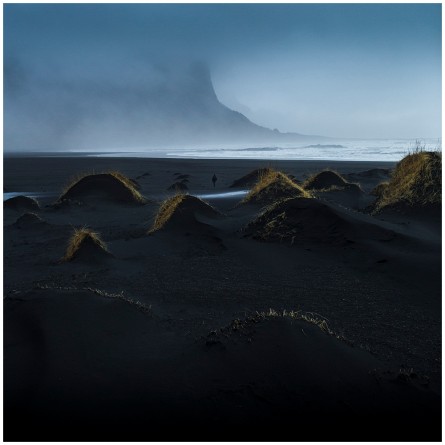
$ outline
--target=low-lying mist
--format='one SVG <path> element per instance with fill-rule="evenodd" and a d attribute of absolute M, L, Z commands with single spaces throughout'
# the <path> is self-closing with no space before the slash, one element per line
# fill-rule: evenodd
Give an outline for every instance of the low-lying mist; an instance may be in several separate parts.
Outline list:
<path fill-rule="evenodd" d="M 91 74 L 62 71 L 48 67 L 43 71 L 33 71 L 25 68 L 16 60 L 7 60 L 5 66 L 5 149 L 25 151 L 54 151 L 77 150 L 84 151 L 153 149 L 172 146 L 183 147 L 192 144 L 214 144 L 251 143 L 279 140 L 282 135 L 254 124 L 243 115 L 228 108 L 219 102 L 213 87 L 208 67 L 203 62 L 147 63 L 124 61 L 109 69 L 117 69 L 114 73 L 101 72 L 95 67 Z"/>

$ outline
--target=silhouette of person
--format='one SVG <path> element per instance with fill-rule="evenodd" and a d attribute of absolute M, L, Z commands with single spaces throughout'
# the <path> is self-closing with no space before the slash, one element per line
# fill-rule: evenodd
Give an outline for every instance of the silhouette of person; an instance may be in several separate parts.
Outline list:
<path fill-rule="evenodd" d="M 215 188 L 217 179 L 217 177 L 215 173 L 212 178 L 212 180 L 214 188 Z"/>

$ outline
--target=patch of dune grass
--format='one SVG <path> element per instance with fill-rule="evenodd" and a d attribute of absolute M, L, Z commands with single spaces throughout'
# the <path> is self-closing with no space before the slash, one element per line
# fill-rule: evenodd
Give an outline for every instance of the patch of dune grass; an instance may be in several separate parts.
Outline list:
<path fill-rule="evenodd" d="M 331 169 L 326 169 L 322 171 L 313 174 L 303 182 L 302 187 L 308 190 L 329 191 L 337 190 L 346 186 L 348 183 L 343 177 L 340 173 Z"/>
<path fill-rule="evenodd" d="M 195 212 L 211 218 L 218 216 L 222 216 L 220 212 L 209 204 L 196 196 L 179 192 L 175 195 L 167 199 L 162 202 L 156 215 L 152 226 L 148 233 L 148 235 L 163 228 L 170 222 L 174 221 L 185 227 L 194 221 L 196 222 L 195 217 Z"/>
<path fill-rule="evenodd" d="M 174 213 L 176 209 L 185 198 L 186 195 L 182 193 L 178 193 L 173 196 L 168 198 L 162 202 L 160 207 L 155 217 L 154 222 L 151 228 L 148 233 L 150 234 L 159 230 L 168 222 Z"/>
<path fill-rule="evenodd" d="M 145 199 L 137 189 L 136 190 L 135 184 L 132 180 L 118 171 L 108 171 L 110 172 L 106 172 L 111 175 L 117 179 L 122 183 L 130 190 L 136 201 L 143 202 L 145 202 Z"/>
<path fill-rule="evenodd" d="M 93 177 L 97 175 L 109 175 L 116 179 L 131 195 L 133 198 L 133 200 L 139 203 L 145 203 L 146 200 L 137 189 L 134 182 L 126 176 L 120 172 L 112 170 L 99 173 L 94 171 L 83 172 L 71 177 L 66 186 L 64 186 L 60 199 L 62 199 L 83 179 L 89 177 Z"/>
<path fill-rule="evenodd" d="M 371 195 L 379 197 L 382 196 L 389 183 L 388 181 L 385 181 L 380 183 L 375 187 L 374 187 L 370 193 Z"/>
<path fill-rule="evenodd" d="M 273 169 L 270 167 L 262 167 L 264 168 L 259 168 L 254 170 L 240 178 L 234 181 L 230 187 L 232 188 L 237 187 L 244 187 L 249 185 L 254 184 L 258 181 L 261 176 L 271 171 Z"/>
<path fill-rule="evenodd" d="M 109 254 L 109 252 L 105 243 L 101 239 L 98 233 L 90 229 L 84 227 L 79 229 L 75 229 L 74 232 L 69 241 L 65 255 L 62 259 L 62 261 L 68 262 L 73 260 L 84 242 L 89 241 L 96 245 L 100 249 Z"/>
<path fill-rule="evenodd" d="M 62 197 L 69 192 L 71 188 L 75 185 L 82 179 L 88 176 L 92 176 L 98 174 L 93 170 L 89 170 L 87 171 L 83 171 L 70 176 L 66 183 L 65 184 L 62 188 L 61 197 Z"/>
<path fill-rule="evenodd" d="M 386 208 L 403 207 L 420 208 L 438 205 L 441 204 L 442 181 L 441 152 L 422 151 L 420 150 L 409 154 L 402 159 L 396 166 L 391 175 L 390 180 L 377 200 L 374 207 L 374 211 L 378 212 Z"/>
<path fill-rule="evenodd" d="M 258 311 L 244 319 L 234 319 L 228 326 L 216 331 L 212 331 L 207 337 L 207 345 L 211 346 L 217 343 L 218 337 L 229 337 L 230 335 L 237 334 L 251 338 L 255 324 L 271 319 L 280 319 L 278 318 L 289 319 L 299 321 L 303 321 L 316 326 L 322 331 L 327 334 L 345 342 L 350 344 L 352 343 L 343 336 L 336 333 L 329 327 L 327 318 L 313 312 L 295 311 L 277 311 L 273 309 L 269 309 L 268 311 Z"/>
<path fill-rule="evenodd" d="M 312 196 L 306 190 L 294 182 L 284 173 L 271 169 L 265 169 L 259 176 L 259 180 L 251 189 L 242 202 L 246 203 L 254 201 L 269 201 L 285 197 L 298 196 L 309 198 Z"/>

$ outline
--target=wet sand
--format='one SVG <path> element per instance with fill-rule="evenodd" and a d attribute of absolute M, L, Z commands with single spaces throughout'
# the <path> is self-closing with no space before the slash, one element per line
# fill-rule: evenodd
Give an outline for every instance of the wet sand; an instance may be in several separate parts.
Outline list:
<path fill-rule="evenodd" d="M 412 217 L 396 214 L 370 215 L 363 210 L 376 198 L 368 193 L 386 177 L 382 171 L 393 168 L 394 163 L 309 161 L 218 160 L 70 157 L 5 157 L 4 162 L 4 192 L 28 191 L 38 194 L 43 223 L 25 228 L 14 225 L 21 212 L 4 210 L 5 429 L 5 440 L 371 440 L 440 440 L 441 344 L 441 220 L 425 214 Z M 242 231 L 262 210 L 261 206 L 239 204 L 245 190 L 230 188 L 231 183 L 254 169 L 268 165 L 301 179 L 326 168 L 333 168 L 352 182 L 359 182 L 363 191 L 358 197 L 336 192 L 321 193 L 316 197 L 355 227 L 374 227 L 367 237 L 340 246 L 311 240 L 298 244 L 257 241 Z M 98 203 L 59 209 L 50 206 L 72 177 L 80 173 L 118 170 L 137 182 L 148 203 L 139 207 Z M 188 175 L 188 193 L 200 196 L 225 215 L 217 220 L 198 216 L 202 232 L 187 227 L 147 235 L 162 199 L 174 194 L 166 190 L 182 175 Z M 97 262 L 59 263 L 74 227 L 89 226 L 101 235 L 114 258 Z M 289 317 L 268 316 L 252 321 L 260 313 L 272 313 L 296 311 L 329 326 L 330 336 L 315 323 Z M 19 427 L 24 420 L 33 426 L 25 431 Z M 215 189 L 210 181 L 214 173 L 218 176 Z M 316 428 L 320 420 L 330 428 Z M 390 238 L 372 235 L 391 232 Z M 270 424 L 269 434 L 260 430 Z"/>

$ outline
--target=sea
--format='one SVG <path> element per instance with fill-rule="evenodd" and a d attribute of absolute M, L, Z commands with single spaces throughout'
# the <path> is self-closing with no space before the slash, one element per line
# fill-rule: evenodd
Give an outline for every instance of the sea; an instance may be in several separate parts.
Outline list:
<path fill-rule="evenodd" d="M 92 147 L 90 151 L 80 150 L 63 151 L 17 152 L 5 150 L 4 156 L 55 156 L 124 157 L 173 158 L 208 159 L 250 159 L 273 160 L 315 160 L 358 161 L 397 162 L 408 154 L 418 150 L 441 151 L 441 139 L 345 139 L 341 140 L 324 138 L 322 141 L 263 145 L 258 144 L 218 145 L 194 145 L 178 147 L 137 147 L 126 147 L 97 151 Z"/>
<path fill-rule="evenodd" d="M 166 148 L 131 151 L 117 151 L 91 154 L 91 156 L 120 157 L 155 157 L 178 158 L 209 159 L 259 159 L 282 160 L 326 160 L 349 161 L 385 161 L 392 162 L 401 160 L 407 154 L 418 150 L 441 151 L 441 139 L 352 139 L 317 142 L 290 143 L 275 145 L 258 145 L 252 146 L 244 145 L 220 146 L 216 145 L 210 146 L 195 146 L 165 149 Z"/>
<path fill-rule="evenodd" d="M 441 151 L 441 139 L 424 139 L 420 140 L 404 139 L 349 139 L 332 142 L 289 144 L 283 144 L 271 146 L 206 148 L 173 150 L 165 153 L 167 157 L 226 159 L 261 159 L 294 160 L 302 159 L 313 160 L 362 161 L 398 161 L 408 154 L 418 150 Z"/>

